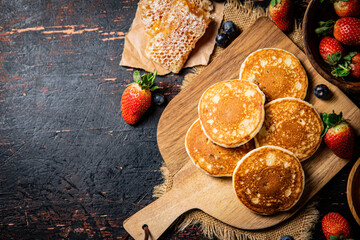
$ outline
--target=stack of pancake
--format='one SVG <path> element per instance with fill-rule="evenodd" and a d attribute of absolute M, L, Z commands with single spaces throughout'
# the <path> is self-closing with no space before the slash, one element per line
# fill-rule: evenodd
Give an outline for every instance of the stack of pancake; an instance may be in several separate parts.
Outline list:
<path fill-rule="evenodd" d="M 240 69 L 240 80 L 227 80 L 219 82 L 211 86 L 202 94 L 198 106 L 198 118 L 190 127 L 185 138 L 185 145 L 187 153 L 194 164 L 207 174 L 217 177 L 232 176 L 235 193 L 242 204 L 256 213 L 266 215 L 288 210 L 296 204 L 300 198 L 305 186 L 305 176 L 300 162 L 312 156 L 318 148 L 322 140 L 321 135 L 323 125 L 320 117 L 315 108 L 304 100 L 307 91 L 308 81 L 305 70 L 297 58 L 292 54 L 284 50 L 272 48 L 256 50 L 246 58 Z"/>

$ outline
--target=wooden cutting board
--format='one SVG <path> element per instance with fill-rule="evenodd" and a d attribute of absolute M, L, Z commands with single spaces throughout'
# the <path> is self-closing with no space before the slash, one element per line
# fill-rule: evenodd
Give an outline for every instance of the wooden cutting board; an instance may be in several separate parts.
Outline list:
<path fill-rule="evenodd" d="M 289 51 L 299 58 L 308 73 L 309 85 L 307 100 L 315 106 L 319 112 L 342 111 L 359 135 L 360 123 L 360 110 L 339 89 L 322 78 L 313 68 L 302 51 L 267 18 L 259 18 L 252 27 L 245 31 L 218 57 L 197 77 L 169 103 L 162 115 L 158 125 L 158 146 L 166 164 L 174 178 L 172 189 L 163 196 L 126 220 L 124 224 L 125 229 L 136 239 L 141 239 L 144 233 L 142 229 L 143 224 L 148 224 L 153 239 L 157 239 L 180 215 L 191 209 L 200 209 L 214 217 L 232 226 L 243 229 L 263 229 L 279 223 L 290 217 L 315 195 L 330 179 L 346 165 L 348 161 L 338 158 L 322 144 L 314 156 L 302 163 L 306 177 L 306 183 L 304 192 L 298 204 L 289 211 L 270 216 L 263 216 L 253 213 L 238 201 L 232 187 L 231 178 L 215 178 L 207 175 L 194 166 L 189 159 L 184 146 L 185 134 L 192 123 L 198 118 L 197 111 L 197 105 L 202 93 L 210 86 L 219 81 L 238 78 L 240 66 L 247 55 L 260 48 L 272 47 L 284 49 Z M 313 94 L 314 86 L 321 83 L 326 84 L 333 94 L 332 98 L 326 101 L 317 99 Z"/>

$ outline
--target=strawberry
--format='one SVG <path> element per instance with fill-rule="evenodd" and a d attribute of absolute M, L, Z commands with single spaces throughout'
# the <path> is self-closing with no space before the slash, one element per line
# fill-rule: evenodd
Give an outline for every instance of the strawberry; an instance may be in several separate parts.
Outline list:
<path fill-rule="evenodd" d="M 360 62 L 356 62 L 358 63 L 353 64 L 355 63 L 350 64 L 351 69 L 350 71 L 350 75 L 355 78 L 360 79 Z"/>
<path fill-rule="evenodd" d="M 130 84 L 125 90 L 122 96 L 121 103 L 121 112 L 124 119 L 127 123 L 131 124 L 135 124 L 148 109 L 151 104 L 151 91 L 158 89 L 158 86 L 152 86 L 154 82 L 157 72 L 146 74 L 140 77 L 140 73 L 136 70 L 133 74 L 134 83 Z"/>
<path fill-rule="evenodd" d="M 358 53 L 357 53 L 353 56 L 351 60 L 353 64 L 358 63 L 356 62 L 360 62 L 360 52 Z"/>
<path fill-rule="evenodd" d="M 326 126 L 322 134 L 324 137 L 324 142 L 333 153 L 337 156 L 341 158 L 350 160 L 352 158 L 354 151 L 354 147 L 355 135 L 354 131 L 351 127 L 342 117 L 342 113 L 336 115 L 333 110 L 333 113 L 323 113 L 321 114 L 323 122 Z"/>
<path fill-rule="evenodd" d="M 278 27 L 283 31 L 288 31 L 292 29 L 293 23 L 294 22 L 293 11 L 292 1 L 290 0 L 272 0 L 270 3 L 269 8 L 269 12 L 271 17 Z"/>
<path fill-rule="evenodd" d="M 353 57 L 352 55 L 351 61 L 351 65 L 350 63 L 351 69 L 351 73 L 349 74 L 355 78 L 356 78 L 360 79 L 360 53 L 356 53 Z"/>
<path fill-rule="evenodd" d="M 321 57 L 328 63 L 331 65 L 335 65 L 341 58 L 344 54 L 344 49 L 340 42 L 338 41 L 334 38 L 326 36 L 327 37 L 322 38 L 319 45 L 319 49 Z"/>
<path fill-rule="evenodd" d="M 336 0 L 333 5 L 334 5 L 334 9 L 336 13 L 339 17 L 356 17 L 360 16 L 360 0 Z"/>
<path fill-rule="evenodd" d="M 342 43 L 346 45 L 352 45 L 350 46 L 360 45 L 360 19 L 352 17 L 345 17 L 338 20 L 337 20 L 334 26 L 334 30 L 333 34 L 336 39 Z"/>
<path fill-rule="evenodd" d="M 328 35 L 333 34 L 334 37 L 340 42 L 346 45 L 354 46 L 359 45 L 360 45 L 360 19 L 353 17 L 346 17 L 338 19 L 335 23 L 333 20 L 324 21 L 320 21 L 319 23 L 320 27 L 315 29 L 316 34 Z"/>
<path fill-rule="evenodd" d="M 322 223 L 322 229 L 326 239 L 336 240 L 337 239 L 346 239 L 350 240 L 351 234 L 351 227 L 348 221 L 340 214 L 336 212 L 330 212 L 324 216 L 321 223 Z"/>

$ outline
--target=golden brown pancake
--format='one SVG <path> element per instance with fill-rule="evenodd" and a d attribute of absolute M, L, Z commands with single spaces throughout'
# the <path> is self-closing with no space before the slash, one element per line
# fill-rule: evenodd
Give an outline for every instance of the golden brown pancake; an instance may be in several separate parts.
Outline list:
<path fill-rule="evenodd" d="M 241 146 L 254 137 L 258 132 L 263 124 L 264 116 L 264 108 L 265 96 L 257 86 L 257 85 L 245 80 L 228 80 L 214 84 L 205 91 L 200 99 L 198 107 L 199 116 L 202 128 L 206 136 L 212 141 L 220 146 L 229 148 Z"/>
<path fill-rule="evenodd" d="M 241 65 L 239 78 L 251 81 L 257 84 L 261 90 L 265 93 L 267 101 L 271 101 L 277 99 L 277 98 L 290 97 L 305 99 L 308 83 L 306 72 L 299 60 L 291 53 L 281 49 L 271 48 L 266 48 L 264 49 L 260 49 L 250 54 Z"/>
<path fill-rule="evenodd" d="M 245 144 L 239 147 L 235 148 L 225 148 L 215 144 L 207 138 L 202 129 L 199 119 L 192 124 L 187 133 L 185 138 L 185 142 L 186 150 L 190 158 L 194 164 L 206 173 L 212 176 L 218 177 L 229 176 L 231 177 L 238 161 L 247 153 L 255 148 L 254 141 L 252 140 Z"/>
<path fill-rule="evenodd" d="M 321 133 L 323 129 L 323 124 L 321 119 L 315 108 L 310 104 L 302 100 L 294 98 L 282 98 L 270 102 L 265 105 L 265 121 L 259 133 L 255 138 L 255 142 L 257 147 L 268 145 L 273 145 L 282 147 L 289 150 L 295 154 L 300 161 L 303 161 L 313 155 L 318 148 L 322 140 Z"/>
<path fill-rule="evenodd" d="M 264 146 L 251 151 L 240 160 L 233 174 L 233 186 L 238 199 L 248 208 L 254 212 L 263 215 L 268 215 L 288 210 L 297 203 L 301 196 L 304 189 L 305 179 L 304 173 L 301 165 L 299 161 L 292 152 L 282 148 L 274 146 Z"/>

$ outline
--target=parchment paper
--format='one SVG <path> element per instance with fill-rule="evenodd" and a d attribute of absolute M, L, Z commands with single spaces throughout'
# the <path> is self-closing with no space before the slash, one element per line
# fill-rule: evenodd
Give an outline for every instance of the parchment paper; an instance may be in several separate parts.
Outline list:
<path fill-rule="evenodd" d="M 144 30 L 144 26 L 143 26 L 140 13 L 138 8 L 134 19 L 129 31 L 125 37 L 125 42 L 120 65 L 129 67 L 142 69 L 151 72 L 158 71 L 158 75 L 165 75 L 171 72 L 148 58 L 145 54 L 145 50 L 148 40 Z M 223 17 L 224 3 L 217 3 L 213 2 L 214 6 L 214 10 L 211 15 L 213 19 L 202 38 L 197 42 L 196 46 L 191 52 L 187 61 L 183 67 L 191 67 L 199 65 L 207 65 L 209 61 L 210 56 L 213 51 L 215 44 L 215 39 Z"/>

